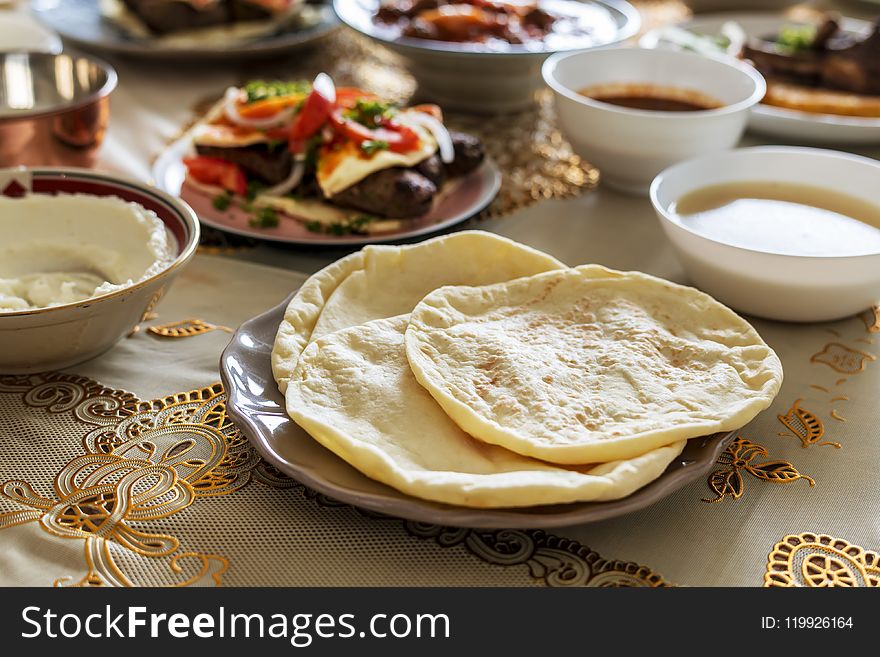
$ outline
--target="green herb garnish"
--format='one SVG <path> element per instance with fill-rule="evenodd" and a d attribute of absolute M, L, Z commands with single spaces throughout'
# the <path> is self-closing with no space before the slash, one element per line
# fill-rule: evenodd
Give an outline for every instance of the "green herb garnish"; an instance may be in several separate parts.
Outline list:
<path fill-rule="evenodd" d="M 232 202 L 232 198 L 231 193 L 225 192 L 216 196 L 212 200 L 212 204 L 214 208 L 220 211 L 226 211 L 230 206 Z"/>
<path fill-rule="evenodd" d="M 312 221 L 305 223 L 306 230 L 316 233 L 322 233 L 335 236 L 341 236 L 349 234 L 358 234 L 365 233 L 365 227 L 376 218 L 368 215 L 361 215 L 347 222 L 336 222 L 328 224 L 324 224 L 319 221 Z"/>
<path fill-rule="evenodd" d="M 260 192 L 267 188 L 267 185 L 260 181 L 256 180 L 252 180 L 247 182 L 247 189 L 245 197 L 248 201 L 253 201 Z"/>
<path fill-rule="evenodd" d="M 382 140 L 368 140 L 361 142 L 360 147 L 367 155 L 372 155 L 378 151 L 387 150 L 389 147 L 389 142 Z"/>
<path fill-rule="evenodd" d="M 370 128 L 378 127 L 383 120 L 391 117 L 395 109 L 394 104 L 370 100 L 358 99 L 354 107 L 345 111 L 344 116 Z"/>
<path fill-rule="evenodd" d="M 278 227 L 279 223 L 278 213 L 273 208 L 267 207 L 262 207 L 257 209 L 253 217 L 249 220 L 249 224 L 253 227 L 264 228 Z"/>
<path fill-rule="evenodd" d="M 810 49 L 813 45 L 816 36 L 817 28 L 812 25 L 807 25 L 803 26 L 791 26 L 783 27 L 776 40 L 776 44 L 786 50 L 795 52 Z"/>
<path fill-rule="evenodd" d="M 243 88 L 247 97 L 246 103 L 252 103 L 268 99 L 273 98 L 309 93 L 310 89 L 310 84 L 303 81 L 288 82 L 278 81 L 253 80 L 245 84 Z"/>

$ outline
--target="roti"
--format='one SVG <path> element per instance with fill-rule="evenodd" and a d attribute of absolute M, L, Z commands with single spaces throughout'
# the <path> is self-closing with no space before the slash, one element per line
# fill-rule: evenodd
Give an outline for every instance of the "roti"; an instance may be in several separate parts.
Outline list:
<path fill-rule="evenodd" d="M 572 464 L 626 459 L 681 440 L 740 428 L 771 403 L 782 383 L 781 361 L 746 321 L 704 293 L 641 273 L 624 273 L 588 266 L 549 272 L 504 283 L 480 287 L 445 287 L 428 294 L 412 313 L 406 333 L 406 353 L 414 375 L 462 430 L 482 441 L 554 463 Z"/>
<path fill-rule="evenodd" d="M 273 374 L 282 392 L 286 390 L 287 382 L 303 350 L 313 340 L 338 330 L 370 321 L 409 313 L 426 294 L 443 285 L 485 285 L 564 267 L 563 263 L 544 253 L 502 237 L 484 231 L 463 231 L 407 246 L 368 246 L 328 266 L 308 279 L 290 302 L 278 331 L 272 353 Z"/>
<path fill-rule="evenodd" d="M 287 411 L 292 419 L 319 442 L 366 475 L 415 497 L 467 507 L 520 507 L 581 501 L 614 500 L 625 496 L 658 477 L 685 446 L 682 440 L 630 459 L 610 463 L 564 467 L 538 461 L 477 440 L 464 433 L 417 382 L 408 365 L 403 342 L 408 316 L 377 320 L 328 334 L 308 345 L 291 375 L 286 395 Z"/>

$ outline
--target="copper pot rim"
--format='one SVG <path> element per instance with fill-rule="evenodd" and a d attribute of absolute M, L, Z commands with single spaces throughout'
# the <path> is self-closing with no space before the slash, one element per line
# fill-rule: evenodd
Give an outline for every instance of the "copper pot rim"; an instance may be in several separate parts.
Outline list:
<path fill-rule="evenodd" d="M 0 126 L 13 123 L 57 116 L 72 111 L 84 108 L 108 98 L 118 85 L 118 75 L 114 67 L 101 58 L 73 49 L 66 49 L 59 53 L 53 53 L 23 49 L 14 49 L 10 50 L 0 50 L 0 57 L 12 54 L 19 54 L 26 55 L 30 58 L 35 57 L 56 58 L 60 56 L 68 56 L 74 59 L 84 59 L 95 65 L 105 73 L 106 79 L 102 85 L 79 101 L 45 110 L 25 112 L 11 116 L 4 116 L 0 113 Z"/>

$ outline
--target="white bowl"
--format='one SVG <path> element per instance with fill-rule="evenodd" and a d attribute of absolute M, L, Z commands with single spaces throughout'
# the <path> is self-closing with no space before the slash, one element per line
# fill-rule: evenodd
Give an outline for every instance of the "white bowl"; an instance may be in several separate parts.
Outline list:
<path fill-rule="evenodd" d="M 419 96 L 437 103 L 444 108 L 487 114 L 524 110 L 534 105 L 534 94 L 544 86 L 541 80 L 541 65 L 553 51 L 538 47 L 533 49 L 520 45 L 512 45 L 503 50 L 491 51 L 481 44 L 453 43 L 407 37 L 395 38 L 372 21 L 380 0 L 333 0 L 334 9 L 341 20 L 351 28 L 396 53 L 417 82 Z M 625 0 L 586 0 L 607 14 L 609 33 L 597 36 L 596 43 L 590 42 L 577 47 L 584 48 L 621 42 L 636 34 L 640 26 L 639 12 Z"/>
<path fill-rule="evenodd" d="M 651 200 L 665 232 L 689 276 L 697 286 L 734 308 L 745 313 L 771 319 L 802 322 L 829 321 L 853 315 L 876 303 L 880 296 L 880 253 L 848 257 L 783 255 L 730 245 L 699 234 L 684 226 L 669 209 L 672 203 L 692 191 L 707 186 L 738 181 L 775 181 L 827 188 L 880 206 L 880 163 L 874 160 L 845 153 L 821 149 L 771 146 L 740 149 L 694 159 L 672 166 L 657 176 L 651 187 Z"/>
<path fill-rule="evenodd" d="M 0 169 L 0 192 L 11 196 L 20 195 L 19 182 L 35 194 L 85 194 L 99 196 L 112 196 L 135 202 L 155 212 L 173 238 L 175 259 L 160 271 L 134 284 L 82 301 L 44 308 L 0 313 L 0 374 L 20 374 L 61 369 L 95 357 L 108 349 L 140 322 L 144 313 L 155 305 L 167 290 L 176 276 L 195 254 L 200 232 L 198 220 L 193 211 L 183 202 L 148 185 L 94 172 L 86 169 L 64 168 L 36 168 L 32 169 Z"/>
<path fill-rule="evenodd" d="M 603 48 L 589 51 L 554 55 L 543 64 L 543 77 L 554 93 L 560 126 L 576 153 L 597 166 L 605 183 L 624 192 L 646 195 L 653 177 L 671 164 L 698 155 L 729 149 L 739 141 L 746 124 L 750 108 L 761 100 L 767 88 L 763 78 L 752 66 L 730 59 L 715 59 L 688 52 L 626 48 Z M 676 112 L 631 109 L 594 100 L 577 93 L 582 88 L 613 83 L 644 84 L 693 90 L 719 101 L 723 106 L 716 109 Z"/>

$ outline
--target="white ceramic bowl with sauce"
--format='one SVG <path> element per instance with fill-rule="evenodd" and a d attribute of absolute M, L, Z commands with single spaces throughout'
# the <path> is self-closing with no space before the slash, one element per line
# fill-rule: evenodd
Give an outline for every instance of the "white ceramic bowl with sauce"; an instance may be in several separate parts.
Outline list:
<path fill-rule="evenodd" d="M 851 154 L 821 149 L 771 146 L 740 149 L 692 159 L 667 168 L 651 184 L 650 197 L 665 233 L 694 284 L 733 308 L 744 313 L 775 320 L 802 322 L 830 321 L 859 313 L 880 300 L 880 250 L 851 256 L 835 255 L 793 255 L 731 245 L 698 233 L 671 210 L 674 203 L 691 192 L 710 186 L 737 182 L 768 181 L 825 188 L 880 207 L 880 162 Z"/>
<path fill-rule="evenodd" d="M 0 195 L 18 197 L 27 189 L 34 197 L 74 194 L 121 199 L 153 212 L 164 225 L 170 252 L 166 263 L 153 273 L 137 281 L 82 300 L 52 306 L 0 312 L 0 374 L 22 374 L 61 369 L 95 357 L 111 347 L 141 321 L 143 315 L 159 301 L 177 275 L 195 254 L 200 232 L 197 216 L 185 203 L 148 185 L 85 169 L 65 168 L 0 169 Z M 70 235 L 71 244 L 81 236 L 78 217 L 60 213 L 51 220 L 58 223 L 59 235 Z M 116 239 L 116 232 L 100 236 L 104 245 L 113 241 L 122 260 L 135 255 L 125 249 L 132 240 Z M 86 245 L 94 246 L 97 242 L 87 241 Z M 0 241 L 3 247 L 15 246 Z"/>
<path fill-rule="evenodd" d="M 760 101 L 766 90 L 764 79 L 752 66 L 730 59 L 713 59 L 695 53 L 634 48 L 603 48 L 588 51 L 553 55 L 543 65 L 543 78 L 554 93 L 559 122 L 563 132 L 577 154 L 599 167 L 604 184 L 628 193 L 646 195 L 653 178 L 666 167 L 687 158 L 731 148 L 737 144 L 746 126 L 750 108 Z M 617 84 L 646 85 L 695 92 L 718 101 L 721 107 L 694 111 L 660 111 L 629 108 L 595 100 L 578 93 L 585 88 Z"/>

